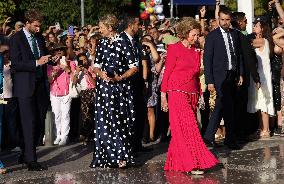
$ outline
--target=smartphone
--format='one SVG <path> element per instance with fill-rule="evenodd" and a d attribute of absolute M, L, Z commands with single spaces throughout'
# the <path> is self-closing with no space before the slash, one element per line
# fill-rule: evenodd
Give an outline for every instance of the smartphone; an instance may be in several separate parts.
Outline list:
<path fill-rule="evenodd" d="M 195 20 L 198 21 L 200 20 L 200 18 L 198 14 L 196 15 L 195 16 Z"/>
<path fill-rule="evenodd" d="M 60 60 L 60 64 L 66 66 L 67 66 L 67 64 L 65 56 L 62 56 Z"/>
<path fill-rule="evenodd" d="M 74 36 L 74 26 L 70 25 L 68 29 L 68 32 L 70 36 Z"/>
<path fill-rule="evenodd" d="M 81 47 L 81 48 L 85 46 L 85 37 L 84 36 L 80 36 L 79 39 L 79 47 Z"/>
<path fill-rule="evenodd" d="M 59 22 L 56 22 L 55 24 L 55 28 L 56 30 L 60 30 L 61 29 L 60 26 Z"/>

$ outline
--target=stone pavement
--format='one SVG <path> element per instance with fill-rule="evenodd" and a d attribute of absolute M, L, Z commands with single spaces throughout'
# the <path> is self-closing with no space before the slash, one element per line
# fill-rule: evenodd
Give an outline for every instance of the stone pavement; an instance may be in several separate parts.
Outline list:
<path fill-rule="evenodd" d="M 92 158 L 92 145 L 88 146 L 84 146 L 78 143 L 62 147 L 42 147 L 38 148 L 38 153 L 39 161 L 49 166 L 49 170 L 44 172 L 29 172 L 20 165 L 17 165 L 17 157 L 20 152 L 13 152 L 0 155 L 1 158 L 13 172 L 5 175 L 0 175 L 0 183 L 7 183 L 11 184 L 18 183 L 46 183 L 69 184 L 93 183 L 98 184 L 118 184 L 122 183 L 129 184 L 152 184 L 150 183 L 158 184 L 162 183 L 177 184 L 191 184 L 195 183 L 202 184 L 211 184 L 234 183 L 238 184 L 265 183 L 273 184 L 275 183 L 284 184 L 284 138 L 274 137 L 270 139 L 252 142 L 245 145 L 241 151 L 231 151 L 225 148 L 218 148 L 213 151 L 224 165 L 217 167 L 207 172 L 202 176 L 193 176 L 187 173 L 171 172 L 163 172 L 163 166 L 166 158 L 167 144 L 161 144 L 153 145 L 154 149 L 152 152 L 142 153 L 138 156 L 138 166 L 124 170 L 118 169 L 104 169 L 100 168 L 92 169 L 88 167 Z"/>

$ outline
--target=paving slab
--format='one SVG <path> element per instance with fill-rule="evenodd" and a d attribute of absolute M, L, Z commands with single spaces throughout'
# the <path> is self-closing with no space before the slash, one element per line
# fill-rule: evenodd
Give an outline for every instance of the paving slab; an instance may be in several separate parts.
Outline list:
<path fill-rule="evenodd" d="M 85 146 L 79 143 L 70 144 L 63 147 L 39 147 L 37 150 L 39 161 L 49 167 L 48 171 L 40 172 L 29 172 L 26 168 L 21 165 L 17 164 L 18 151 L 1 153 L 0 157 L 12 172 L 4 175 L 0 175 L 0 183 L 17 184 L 41 183 L 72 184 L 87 184 L 91 183 L 98 184 L 161 184 L 167 183 L 172 184 L 220 184 L 224 183 L 233 184 L 257 184 L 261 183 L 266 184 L 284 184 L 284 138 L 277 137 L 273 137 L 268 139 L 251 142 L 243 146 L 242 150 L 232 151 L 224 147 L 212 150 L 219 159 L 222 164 L 208 171 L 202 176 L 194 176 L 188 173 L 176 172 L 163 172 L 163 166 L 165 161 L 168 144 L 167 143 L 152 145 L 153 151 L 139 154 L 137 158 L 137 166 L 128 169 L 104 168 L 96 168 L 94 169 L 89 167 L 93 154 L 93 145 Z"/>

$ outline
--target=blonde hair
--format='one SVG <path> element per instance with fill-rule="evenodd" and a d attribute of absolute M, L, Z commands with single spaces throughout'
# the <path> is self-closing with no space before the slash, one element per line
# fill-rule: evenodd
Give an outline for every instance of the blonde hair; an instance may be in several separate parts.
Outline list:
<path fill-rule="evenodd" d="M 111 28 L 115 31 L 117 28 L 118 24 L 118 20 L 115 15 L 111 14 L 107 14 L 105 15 L 99 19 L 100 22 L 104 24 L 107 28 Z"/>
<path fill-rule="evenodd" d="M 176 28 L 176 32 L 178 36 L 181 40 L 184 39 L 186 39 L 188 37 L 188 33 L 192 30 L 195 29 L 199 29 L 200 31 L 201 27 L 200 25 L 194 18 L 190 17 L 185 17 L 183 18 L 177 23 Z"/>

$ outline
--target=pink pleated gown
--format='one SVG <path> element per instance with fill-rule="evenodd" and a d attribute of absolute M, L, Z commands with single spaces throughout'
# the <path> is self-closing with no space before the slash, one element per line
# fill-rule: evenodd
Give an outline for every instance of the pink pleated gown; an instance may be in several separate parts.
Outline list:
<path fill-rule="evenodd" d="M 200 89 L 199 79 L 200 69 L 200 51 L 194 47 L 190 48 L 186 48 L 181 42 L 175 44 L 169 45 L 167 54 L 164 77 L 162 82 L 161 91 L 167 93 L 169 112 L 170 127 L 172 138 L 168 150 L 166 164 L 165 162 L 164 170 L 169 171 L 167 170 L 188 172 L 194 169 L 208 169 L 218 164 L 218 160 L 208 149 L 204 143 L 199 131 L 196 114 Z"/>

